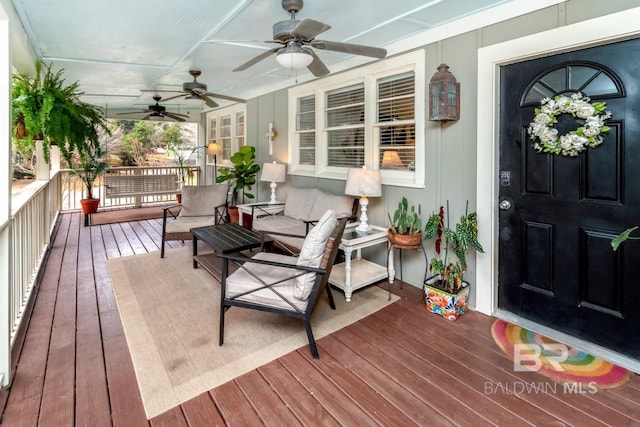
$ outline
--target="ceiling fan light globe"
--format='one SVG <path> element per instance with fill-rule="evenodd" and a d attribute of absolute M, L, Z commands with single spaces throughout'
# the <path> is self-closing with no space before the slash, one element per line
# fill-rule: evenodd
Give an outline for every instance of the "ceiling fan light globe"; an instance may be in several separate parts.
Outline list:
<path fill-rule="evenodd" d="M 296 69 L 305 68 L 310 65 L 313 60 L 312 56 L 302 51 L 300 52 L 295 52 L 287 51 L 287 48 L 281 50 L 277 53 L 276 60 L 281 66 L 285 68 Z"/>
<path fill-rule="evenodd" d="M 187 106 L 199 108 L 203 106 L 204 102 L 204 100 L 199 97 L 193 95 L 189 95 L 184 98 L 184 102 Z"/>

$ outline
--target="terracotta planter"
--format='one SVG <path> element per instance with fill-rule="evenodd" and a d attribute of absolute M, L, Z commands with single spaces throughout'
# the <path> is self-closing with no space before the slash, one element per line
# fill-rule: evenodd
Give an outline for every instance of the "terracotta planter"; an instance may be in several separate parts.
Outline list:
<path fill-rule="evenodd" d="M 80 201 L 83 213 L 85 214 L 89 214 L 96 213 L 99 205 L 100 199 L 81 199 Z"/>
<path fill-rule="evenodd" d="M 467 311 L 467 307 L 470 289 L 469 283 L 464 281 L 461 289 L 455 294 L 444 291 L 434 286 L 435 282 L 439 280 L 441 276 L 433 276 L 425 280 L 424 286 L 426 307 L 427 311 L 438 314 L 449 320 L 455 320 L 462 314 Z"/>
<path fill-rule="evenodd" d="M 421 231 L 417 234 L 395 234 L 389 229 L 387 232 L 389 241 L 394 247 L 402 249 L 416 249 L 422 247 L 422 242 L 423 236 Z"/>
<path fill-rule="evenodd" d="M 230 222 L 234 223 L 239 224 L 239 211 L 237 207 L 235 206 L 230 206 L 232 207 L 228 207 L 228 213 L 230 218 Z"/>
<path fill-rule="evenodd" d="M 176 198 L 178 203 L 181 203 L 182 196 L 181 193 L 177 193 L 179 194 L 176 194 Z"/>

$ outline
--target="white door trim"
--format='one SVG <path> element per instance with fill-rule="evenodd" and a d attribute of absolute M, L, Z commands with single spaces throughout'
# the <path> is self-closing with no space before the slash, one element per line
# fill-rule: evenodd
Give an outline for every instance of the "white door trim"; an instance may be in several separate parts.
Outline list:
<path fill-rule="evenodd" d="M 478 50 L 477 165 L 477 208 L 481 243 L 486 250 L 484 254 L 476 254 L 476 310 L 488 315 L 494 315 L 497 309 L 498 265 L 498 179 L 499 119 L 499 86 L 499 66 L 524 60 L 632 38 L 640 37 L 640 7 L 612 14 L 482 48 Z"/>

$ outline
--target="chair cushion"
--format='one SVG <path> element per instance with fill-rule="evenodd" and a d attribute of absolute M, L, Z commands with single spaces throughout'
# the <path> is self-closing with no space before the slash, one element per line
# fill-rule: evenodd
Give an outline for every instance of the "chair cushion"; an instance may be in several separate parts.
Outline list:
<path fill-rule="evenodd" d="M 205 186 L 184 186 L 181 191 L 182 193 L 182 209 L 179 216 L 189 217 L 198 216 L 215 216 L 215 207 L 224 204 L 227 199 L 228 185 L 222 184 L 217 185 Z"/>
<path fill-rule="evenodd" d="M 284 208 L 283 215 L 300 220 L 309 220 L 315 197 L 318 195 L 319 190 L 312 188 L 301 188 L 291 187 L 288 192 Z"/>
<path fill-rule="evenodd" d="M 284 278 L 293 276 L 299 272 L 298 270 L 267 265 L 248 263 L 244 263 L 244 268 L 240 268 L 227 277 L 225 292 L 226 298 L 238 297 L 237 300 L 247 301 L 282 309 L 293 310 L 290 305 L 269 288 L 262 289 L 240 296 L 238 295 L 264 286 L 256 276 L 268 284 L 276 282 Z M 302 311 L 306 310 L 307 302 L 295 297 L 295 279 L 292 278 L 274 286 L 275 290 L 281 294 L 295 306 Z M 266 252 L 259 252 L 252 258 L 296 265 L 296 257 Z"/>
<path fill-rule="evenodd" d="M 319 267 L 328 240 L 335 228 L 337 223 L 336 214 L 334 210 L 326 210 L 314 228 L 309 233 L 304 240 L 301 251 L 298 258 L 297 265 L 302 265 L 315 267 Z M 307 300 L 313 288 L 315 280 L 316 273 L 309 273 L 296 278 L 296 283 L 295 296 L 303 300 Z"/>
<path fill-rule="evenodd" d="M 214 225 L 215 221 L 215 216 L 192 216 L 194 217 L 186 216 L 180 216 L 175 220 L 171 221 L 167 221 L 166 228 L 166 233 L 181 233 L 190 232 L 191 228 L 207 226 Z"/>

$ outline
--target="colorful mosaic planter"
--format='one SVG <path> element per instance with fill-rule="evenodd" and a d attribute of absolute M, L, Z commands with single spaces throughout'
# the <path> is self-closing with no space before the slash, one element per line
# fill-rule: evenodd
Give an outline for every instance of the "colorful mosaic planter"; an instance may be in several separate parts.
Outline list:
<path fill-rule="evenodd" d="M 427 311 L 438 314 L 449 320 L 455 320 L 467 310 L 467 306 L 470 289 L 469 283 L 463 281 L 463 286 L 457 294 L 453 294 L 441 290 L 431 285 L 440 277 L 434 276 L 425 280 L 424 286 L 426 306 Z"/>

